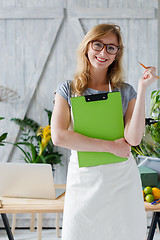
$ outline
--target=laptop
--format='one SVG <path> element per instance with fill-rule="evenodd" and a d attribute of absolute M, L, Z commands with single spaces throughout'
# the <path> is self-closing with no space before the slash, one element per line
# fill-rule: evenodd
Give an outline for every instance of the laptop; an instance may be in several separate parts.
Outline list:
<path fill-rule="evenodd" d="M 4 197 L 29 198 L 47 199 L 51 199 L 53 200 L 57 198 L 65 192 L 65 189 L 55 189 L 53 177 L 52 169 L 50 164 L 39 164 L 17 163 L 0 163 L 0 196 Z"/>

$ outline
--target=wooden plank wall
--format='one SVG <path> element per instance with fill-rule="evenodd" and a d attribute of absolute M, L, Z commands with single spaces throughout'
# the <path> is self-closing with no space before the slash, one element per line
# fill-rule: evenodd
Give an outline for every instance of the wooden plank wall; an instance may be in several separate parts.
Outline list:
<path fill-rule="evenodd" d="M 8 140 L 13 141 L 20 136 L 18 126 L 10 122 L 9 119 L 13 117 L 24 117 L 25 115 L 35 120 L 44 126 L 47 125 L 47 116 L 43 108 L 52 109 L 53 107 L 54 92 L 59 83 L 72 78 L 76 67 L 76 49 L 86 32 L 92 27 L 97 24 L 105 22 L 112 22 L 121 26 L 125 45 L 124 64 L 126 72 L 126 81 L 133 85 L 137 89 L 138 80 L 144 70 L 138 64 L 138 60 L 147 65 L 153 65 L 158 67 L 158 19 L 157 14 L 158 4 L 158 0 L 98 0 L 76 0 L 0 0 L 0 50 L 1 54 L 0 61 L 0 85 L 12 89 L 18 93 L 19 98 L 13 102 L 9 103 L 4 103 L 0 102 L 0 116 L 5 116 L 9 120 L 1 121 L 0 126 L 0 132 L 5 131 L 9 131 Z M 66 183 L 67 169 L 69 159 L 70 151 L 58 148 L 59 151 L 63 153 L 63 167 L 57 165 L 55 180 L 56 183 Z M 12 147 L 8 145 L 4 148 L 0 148 L 0 157 L 1 161 L 12 161 L 17 162 L 22 161 L 20 158 L 21 152 L 16 149 L 12 150 Z M 148 89 L 146 99 L 146 116 L 149 116 L 149 111 L 150 95 L 151 91 L 157 89 L 158 83 L 155 83 Z"/>

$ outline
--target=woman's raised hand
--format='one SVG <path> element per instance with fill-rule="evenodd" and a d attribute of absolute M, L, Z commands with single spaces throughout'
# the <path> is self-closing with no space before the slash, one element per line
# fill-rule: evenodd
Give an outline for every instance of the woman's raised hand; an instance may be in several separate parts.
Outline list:
<path fill-rule="evenodd" d="M 140 86 L 142 86 L 142 88 L 146 88 L 150 85 L 157 80 L 156 72 L 156 68 L 151 66 L 149 66 L 145 71 L 139 81 Z"/>

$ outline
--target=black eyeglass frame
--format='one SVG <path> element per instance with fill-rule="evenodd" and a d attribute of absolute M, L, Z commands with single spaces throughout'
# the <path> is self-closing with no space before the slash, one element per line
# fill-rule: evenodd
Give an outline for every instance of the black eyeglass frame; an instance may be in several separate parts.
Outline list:
<path fill-rule="evenodd" d="M 112 55 L 116 55 L 120 49 L 120 47 L 114 44 L 105 44 L 102 42 L 98 40 L 94 40 L 90 41 L 92 43 L 91 46 L 94 51 L 101 51 L 105 48 L 104 47 L 106 48 L 106 52 Z M 98 42 L 102 44 L 103 44 L 103 48 L 101 50 L 97 50 L 93 49 L 93 44 L 94 42 Z M 107 48 L 109 45 L 117 47 L 117 52 L 115 53 L 114 54 L 107 51 Z"/>

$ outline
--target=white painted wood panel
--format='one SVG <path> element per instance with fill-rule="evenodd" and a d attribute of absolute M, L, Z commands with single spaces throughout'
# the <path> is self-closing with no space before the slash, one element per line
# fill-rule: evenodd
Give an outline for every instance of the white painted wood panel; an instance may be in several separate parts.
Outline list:
<path fill-rule="evenodd" d="M 42 74 L 43 70 L 47 60 L 57 34 L 61 24 L 62 20 L 61 18 L 56 20 L 54 28 L 50 29 L 48 29 L 42 39 L 43 39 L 42 45 L 41 45 L 37 63 L 36 62 L 35 68 L 32 74 L 30 79 L 27 79 L 28 81 L 26 94 L 25 94 L 21 104 L 17 113 L 17 117 L 23 119 L 25 116 L 29 106 L 31 100 L 36 89 L 38 83 Z M 10 141 L 13 142 L 15 142 L 18 133 L 17 129 L 17 125 L 15 129 L 15 127 L 13 127 L 8 131 L 12 133 L 12 137 L 10 137 Z M 13 146 L 11 145 L 10 144 L 7 148 L 7 153 L 3 157 L 3 161 L 7 161 L 11 153 Z"/>
<path fill-rule="evenodd" d="M 155 18 L 155 14 L 156 14 L 155 8 L 143 8 L 143 12 L 141 8 L 85 8 L 87 9 L 82 8 L 78 8 L 74 9 L 70 8 L 72 9 L 68 9 L 68 15 L 74 17 L 88 19 L 88 18 L 92 18 L 94 19 L 96 15 L 96 18 L 108 18 L 112 19 L 117 18 L 122 18 L 122 19 L 126 18 L 141 19 L 145 18 L 150 19 Z"/>
<path fill-rule="evenodd" d="M 45 18 L 49 19 L 58 18 L 62 18 L 63 16 L 63 9 L 61 8 L 42 8 L 41 10 L 38 8 L 8 8 L 4 9 L 0 9 L 0 19 L 45 19 Z"/>

